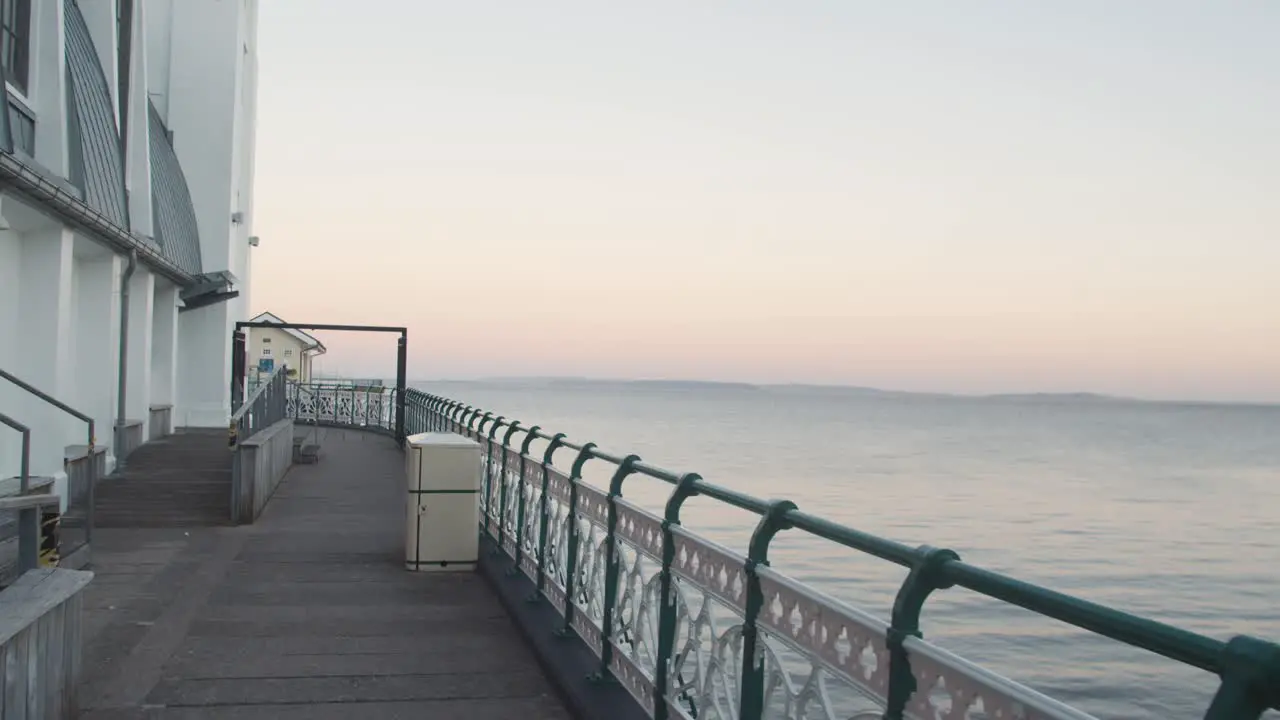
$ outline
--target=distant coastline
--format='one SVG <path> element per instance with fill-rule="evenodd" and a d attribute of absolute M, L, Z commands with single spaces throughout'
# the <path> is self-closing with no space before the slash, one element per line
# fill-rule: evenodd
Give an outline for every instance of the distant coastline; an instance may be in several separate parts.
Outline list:
<path fill-rule="evenodd" d="M 1240 406 L 1269 408 L 1280 407 L 1280 403 L 1230 401 L 1162 399 L 1152 399 L 1088 392 L 977 393 L 973 394 L 894 390 L 862 386 L 830 385 L 807 383 L 753 383 L 698 380 L 638 379 L 634 380 L 578 377 L 540 377 L 496 376 L 471 379 L 412 380 L 409 384 L 469 384 L 508 385 L 528 387 L 560 387 L 568 389 L 644 389 L 656 391 L 779 392 L 873 398 L 923 398 L 1035 403 L 1110 404 L 1146 403 L 1195 406 Z"/>

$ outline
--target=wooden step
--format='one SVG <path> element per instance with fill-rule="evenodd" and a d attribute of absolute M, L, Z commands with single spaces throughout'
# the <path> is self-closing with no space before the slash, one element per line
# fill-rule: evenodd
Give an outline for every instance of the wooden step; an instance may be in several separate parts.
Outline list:
<path fill-rule="evenodd" d="M 133 452 L 120 470 L 99 483 L 96 490 L 95 524 L 105 528 L 160 528 L 228 525 L 230 517 L 231 469 L 232 454 L 228 448 L 226 432 L 187 430 L 146 443 Z"/>

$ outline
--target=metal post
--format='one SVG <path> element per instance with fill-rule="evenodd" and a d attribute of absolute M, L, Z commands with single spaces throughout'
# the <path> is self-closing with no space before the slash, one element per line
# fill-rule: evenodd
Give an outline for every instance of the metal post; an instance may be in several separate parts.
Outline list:
<path fill-rule="evenodd" d="M 24 572 L 38 568 L 39 562 L 40 526 L 40 507 L 27 507 L 19 510 L 19 571 Z M 21 434 L 20 485 L 20 493 L 25 496 L 30 491 L 30 429 L 19 425 Z"/>
<path fill-rule="evenodd" d="M 121 300 L 120 317 L 120 333 L 118 351 L 117 408 L 114 426 L 114 443 L 118 467 L 125 462 L 124 444 L 124 432 L 127 409 L 128 365 L 128 344 L 131 282 L 137 266 L 137 253 L 135 249 L 129 253 L 127 266 L 122 274 L 120 296 Z"/>
<path fill-rule="evenodd" d="M 96 440 L 95 431 L 95 424 L 94 420 L 88 420 L 88 460 L 89 464 L 88 477 L 88 486 L 86 496 L 85 530 L 84 532 L 85 544 L 89 545 L 92 541 L 95 519 L 96 498 L 95 494 L 96 486 L 99 477 L 97 453 L 95 447 Z"/>
<path fill-rule="evenodd" d="M 515 551 L 511 574 L 517 574 L 523 554 L 524 531 L 526 512 L 525 494 L 526 476 L 526 470 L 532 461 L 528 456 L 530 445 L 537 436 L 540 426 L 534 425 L 526 431 L 527 435 L 522 444 L 520 452 L 519 479 L 517 486 L 517 514 L 515 530 Z"/>
<path fill-rule="evenodd" d="M 640 456 L 632 454 L 623 459 L 612 478 L 609 489 L 606 523 L 606 555 L 605 590 L 603 604 L 601 650 L 600 664 L 593 678 L 597 683 L 612 680 L 610 668 L 613 652 L 613 627 L 614 607 L 617 601 L 620 567 L 617 545 L 617 530 L 618 518 L 616 504 L 617 499 L 623 495 L 621 491 L 623 482 L 634 470 L 635 464 L 641 461 Z"/>
<path fill-rule="evenodd" d="M 943 571 L 946 564 L 960 561 L 959 555 L 950 549 L 920 546 L 917 562 L 913 565 L 896 596 L 891 615 L 891 623 L 887 633 L 886 644 L 889 651 L 889 673 L 886 711 L 883 717 L 887 720 L 900 720 L 905 717 L 905 708 L 912 694 L 917 690 L 915 678 L 910 667 L 910 660 L 902 642 L 908 637 L 923 637 L 919 627 L 921 610 L 925 601 L 934 590 L 950 588 L 953 584 L 945 578 Z"/>
<path fill-rule="evenodd" d="M 247 371 L 247 359 L 246 336 L 243 330 L 238 328 L 233 332 L 232 353 L 231 402 L 230 408 L 233 413 L 238 409 L 243 399 L 243 386 Z"/>
<path fill-rule="evenodd" d="M 680 524 L 680 511 L 685 501 L 698 494 L 697 483 L 703 479 L 696 473 L 686 473 L 680 480 L 666 503 L 662 529 L 663 538 L 659 598 L 658 642 L 654 683 L 655 720 L 666 720 L 669 715 L 669 705 L 666 698 L 669 682 L 670 667 L 677 633 L 677 600 L 674 590 L 674 579 L 671 567 L 675 558 L 674 538 L 671 528 Z"/>
<path fill-rule="evenodd" d="M 1247 718 L 1251 720 L 1258 718 L 1269 708 L 1280 708 L 1280 646 L 1260 639 L 1247 636 L 1235 636 L 1227 642 L 1220 656 L 1222 682 L 1205 715 L 1206 720 L 1233 720 Z"/>
<path fill-rule="evenodd" d="M 565 433 L 557 433 L 551 439 L 542 459 L 541 484 L 538 513 L 539 517 L 538 558 L 537 562 L 538 570 L 535 580 L 535 592 L 531 600 L 536 602 L 543 592 L 545 580 L 545 568 L 548 527 L 548 509 L 549 467 L 552 463 L 552 456 L 556 449 L 561 446 L 565 437 Z"/>
<path fill-rule="evenodd" d="M 489 518 L 487 526 L 496 543 L 490 554 L 495 555 L 501 552 L 501 505 L 495 505 L 496 498 L 501 494 L 503 478 L 501 474 L 494 475 L 501 472 L 501 467 L 495 467 L 494 448 L 498 447 L 496 437 L 497 430 L 503 425 L 505 420 L 505 416 L 497 416 L 488 431 L 488 470 L 487 474 L 490 497 L 488 502 Z M 484 418 L 477 426 L 477 431 L 483 433 Z M 500 483 L 495 489 L 494 482 Z M 502 462 L 506 462 L 504 453 Z"/>
<path fill-rule="evenodd" d="M 403 447 L 405 439 L 404 424 L 405 395 L 406 389 L 407 359 L 407 332 L 403 332 L 398 341 L 397 374 L 395 435 L 398 443 Z"/>
<path fill-rule="evenodd" d="M 565 609 L 563 626 L 555 633 L 562 637 L 571 637 L 573 633 L 572 624 L 575 608 L 573 598 L 575 590 L 575 576 L 577 572 L 578 538 L 578 522 L 577 511 L 578 486 L 582 481 L 582 466 L 592 457 L 592 453 L 596 447 L 596 443 L 588 442 L 583 446 L 573 464 L 569 479 L 569 498 L 567 512 L 567 518 L 565 578 Z"/>
<path fill-rule="evenodd" d="M 742 635 L 743 641 L 740 698 L 740 719 L 745 720 L 761 720 L 764 708 L 765 681 L 764 668 L 764 648 L 759 639 L 757 620 L 764 606 L 763 593 L 756 570 L 759 565 L 768 566 L 768 546 L 779 531 L 792 527 L 785 517 L 788 512 L 796 509 L 796 504 L 787 500 L 771 501 L 769 509 L 761 518 L 751 537 L 747 559 L 744 569 L 746 577 L 746 597 Z"/>
<path fill-rule="evenodd" d="M 504 436 L 502 443 L 501 482 L 499 486 L 499 513 L 498 518 L 497 551 L 501 551 L 504 538 L 504 529 L 510 525 L 508 515 L 507 505 L 509 477 L 508 459 L 510 448 L 510 441 L 513 434 L 518 430 L 520 425 L 519 421 L 513 421 Z"/>

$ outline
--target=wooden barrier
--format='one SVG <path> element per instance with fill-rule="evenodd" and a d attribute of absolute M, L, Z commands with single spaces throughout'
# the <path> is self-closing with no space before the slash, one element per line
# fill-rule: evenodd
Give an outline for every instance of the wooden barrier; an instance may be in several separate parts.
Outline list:
<path fill-rule="evenodd" d="M 3 693 L 4 718 L 71 718 L 77 715 L 76 692 L 80 677 L 82 653 L 82 598 L 84 589 L 94 576 L 91 572 L 41 568 L 26 573 L 0 593 L 0 687 Z"/>

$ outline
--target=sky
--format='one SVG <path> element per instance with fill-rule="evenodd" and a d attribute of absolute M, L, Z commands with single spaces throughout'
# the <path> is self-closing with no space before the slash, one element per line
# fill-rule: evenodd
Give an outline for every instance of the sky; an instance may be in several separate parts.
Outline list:
<path fill-rule="evenodd" d="M 264 0 L 260 6 L 260 80 L 252 305 L 294 321 L 408 325 L 411 377 L 568 376 L 827 383 L 945 392 L 1091 391 L 1155 398 L 1280 401 L 1280 34 L 1280 3 L 1268 1 L 1094 0 L 892 3 L 848 0 L 624 3 L 365 0 L 357 13 L 338 0 Z M 329 334 L 321 371 L 385 376 L 394 370 L 394 350 L 385 337 Z"/>

